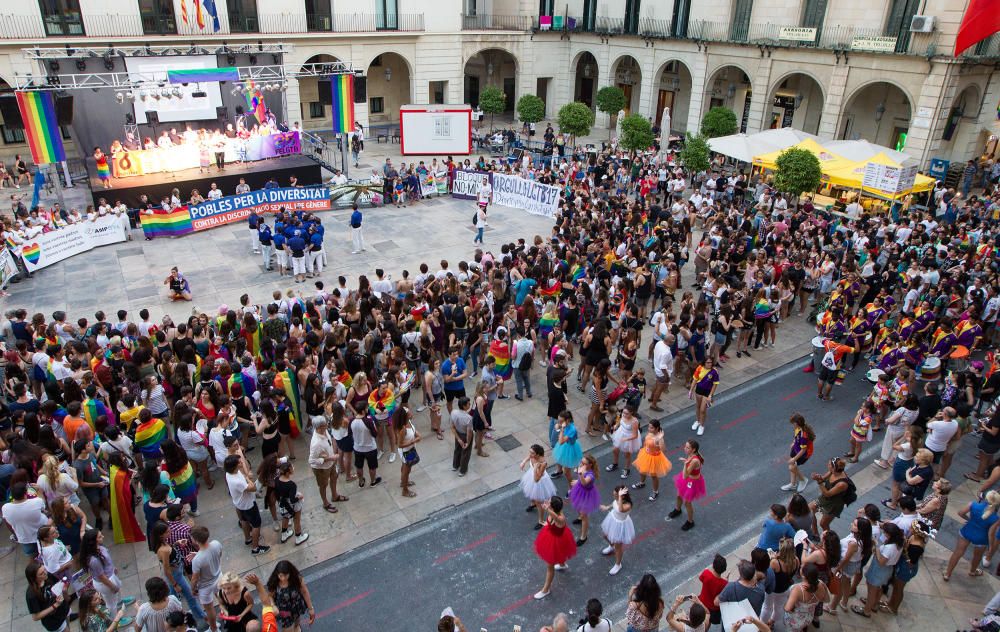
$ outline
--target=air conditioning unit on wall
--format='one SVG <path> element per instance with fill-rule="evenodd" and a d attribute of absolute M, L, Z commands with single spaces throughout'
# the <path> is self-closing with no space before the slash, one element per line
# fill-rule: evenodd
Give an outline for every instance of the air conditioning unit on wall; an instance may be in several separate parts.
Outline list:
<path fill-rule="evenodd" d="M 935 17 L 933 16 L 914 15 L 911 19 L 910 32 L 929 33 L 934 30 L 935 22 Z"/>

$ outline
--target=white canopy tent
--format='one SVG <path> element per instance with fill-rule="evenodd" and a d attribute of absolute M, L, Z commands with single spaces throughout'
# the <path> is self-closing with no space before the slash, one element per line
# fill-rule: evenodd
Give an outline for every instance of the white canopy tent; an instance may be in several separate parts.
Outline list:
<path fill-rule="evenodd" d="M 817 136 L 791 128 L 768 129 L 758 133 L 748 135 L 741 133 L 709 139 L 708 144 L 712 151 L 748 163 L 752 162 L 754 156 L 782 150 L 795 145 L 806 139 L 818 140 Z"/>

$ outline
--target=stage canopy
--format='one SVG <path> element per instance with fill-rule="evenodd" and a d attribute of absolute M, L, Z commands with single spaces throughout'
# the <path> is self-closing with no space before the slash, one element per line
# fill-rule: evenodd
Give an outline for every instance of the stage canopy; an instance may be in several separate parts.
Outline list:
<path fill-rule="evenodd" d="M 808 138 L 792 146 L 800 149 L 804 149 L 816 155 L 824 173 L 853 165 L 854 162 L 834 153 L 813 139 Z M 776 162 L 781 153 L 789 148 L 754 156 L 752 162 L 753 166 L 772 170 L 776 168 Z"/>
<path fill-rule="evenodd" d="M 758 133 L 748 135 L 743 133 L 709 139 L 708 144 L 711 150 L 743 162 L 751 162 L 754 156 L 781 150 L 808 139 L 817 139 L 816 136 L 791 128 L 768 129 Z"/>
<path fill-rule="evenodd" d="M 823 145 L 833 152 L 853 161 L 867 161 L 878 155 L 883 154 L 897 163 L 905 165 L 912 164 L 915 160 L 906 153 L 898 151 L 863 140 L 839 140 L 823 141 Z"/>

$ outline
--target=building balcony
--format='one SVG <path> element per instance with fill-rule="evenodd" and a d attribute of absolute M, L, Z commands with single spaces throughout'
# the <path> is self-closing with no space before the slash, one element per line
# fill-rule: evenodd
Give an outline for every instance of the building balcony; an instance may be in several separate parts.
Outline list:
<path fill-rule="evenodd" d="M 485 14 L 468 15 L 462 14 L 462 30 L 496 30 L 522 32 L 530 32 L 536 25 L 536 18 L 529 16 L 520 16 Z"/>
<path fill-rule="evenodd" d="M 364 14 L 308 14 L 304 16 L 292 14 L 261 14 L 260 19 L 261 32 L 269 34 L 293 34 L 310 32 L 359 33 L 388 32 L 424 32 L 424 14 L 402 14 L 386 15 Z"/>
<path fill-rule="evenodd" d="M 962 55 L 963 57 L 979 59 L 984 58 L 996 58 L 1000 57 L 1000 34 L 994 34 L 980 42 L 971 48 L 966 50 Z"/>
<path fill-rule="evenodd" d="M 687 31 L 687 38 L 700 41 L 792 48 L 815 48 L 833 50 L 926 56 L 935 56 L 938 33 L 905 33 L 900 37 L 886 36 L 880 28 L 841 26 L 835 25 L 818 28 L 783 26 L 769 23 L 742 25 L 724 22 L 692 20 Z"/>

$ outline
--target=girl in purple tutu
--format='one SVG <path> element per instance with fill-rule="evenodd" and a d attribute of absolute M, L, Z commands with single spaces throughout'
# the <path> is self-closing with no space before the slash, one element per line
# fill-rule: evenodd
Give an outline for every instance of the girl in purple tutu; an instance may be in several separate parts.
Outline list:
<path fill-rule="evenodd" d="M 578 547 L 587 541 L 589 529 L 589 514 L 597 510 L 600 505 L 600 493 L 596 486 L 598 475 L 598 465 L 596 459 L 590 454 L 584 456 L 577 469 L 577 479 L 571 483 L 569 494 L 570 503 L 580 516 L 573 520 L 573 524 L 581 524 L 581 536 L 575 541 Z"/>
<path fill-rule="evenodd" d="M 702 475 L 702 467 L 705 459 L 700 454 L 698 441 L 691 439 L 684 444 L 685 457 L 681 460 L 684 465 L 682 471 L 673 478 L 677 493 L 675 509 L 669 513 L 669 518 L 675 518 L 681 515 L 682 504 L 688 518 L 682 526 L 682 530 L 687 531 L 695 526 L 694 520 L 693 501 L 706 496 L 706 485 Z"/>

